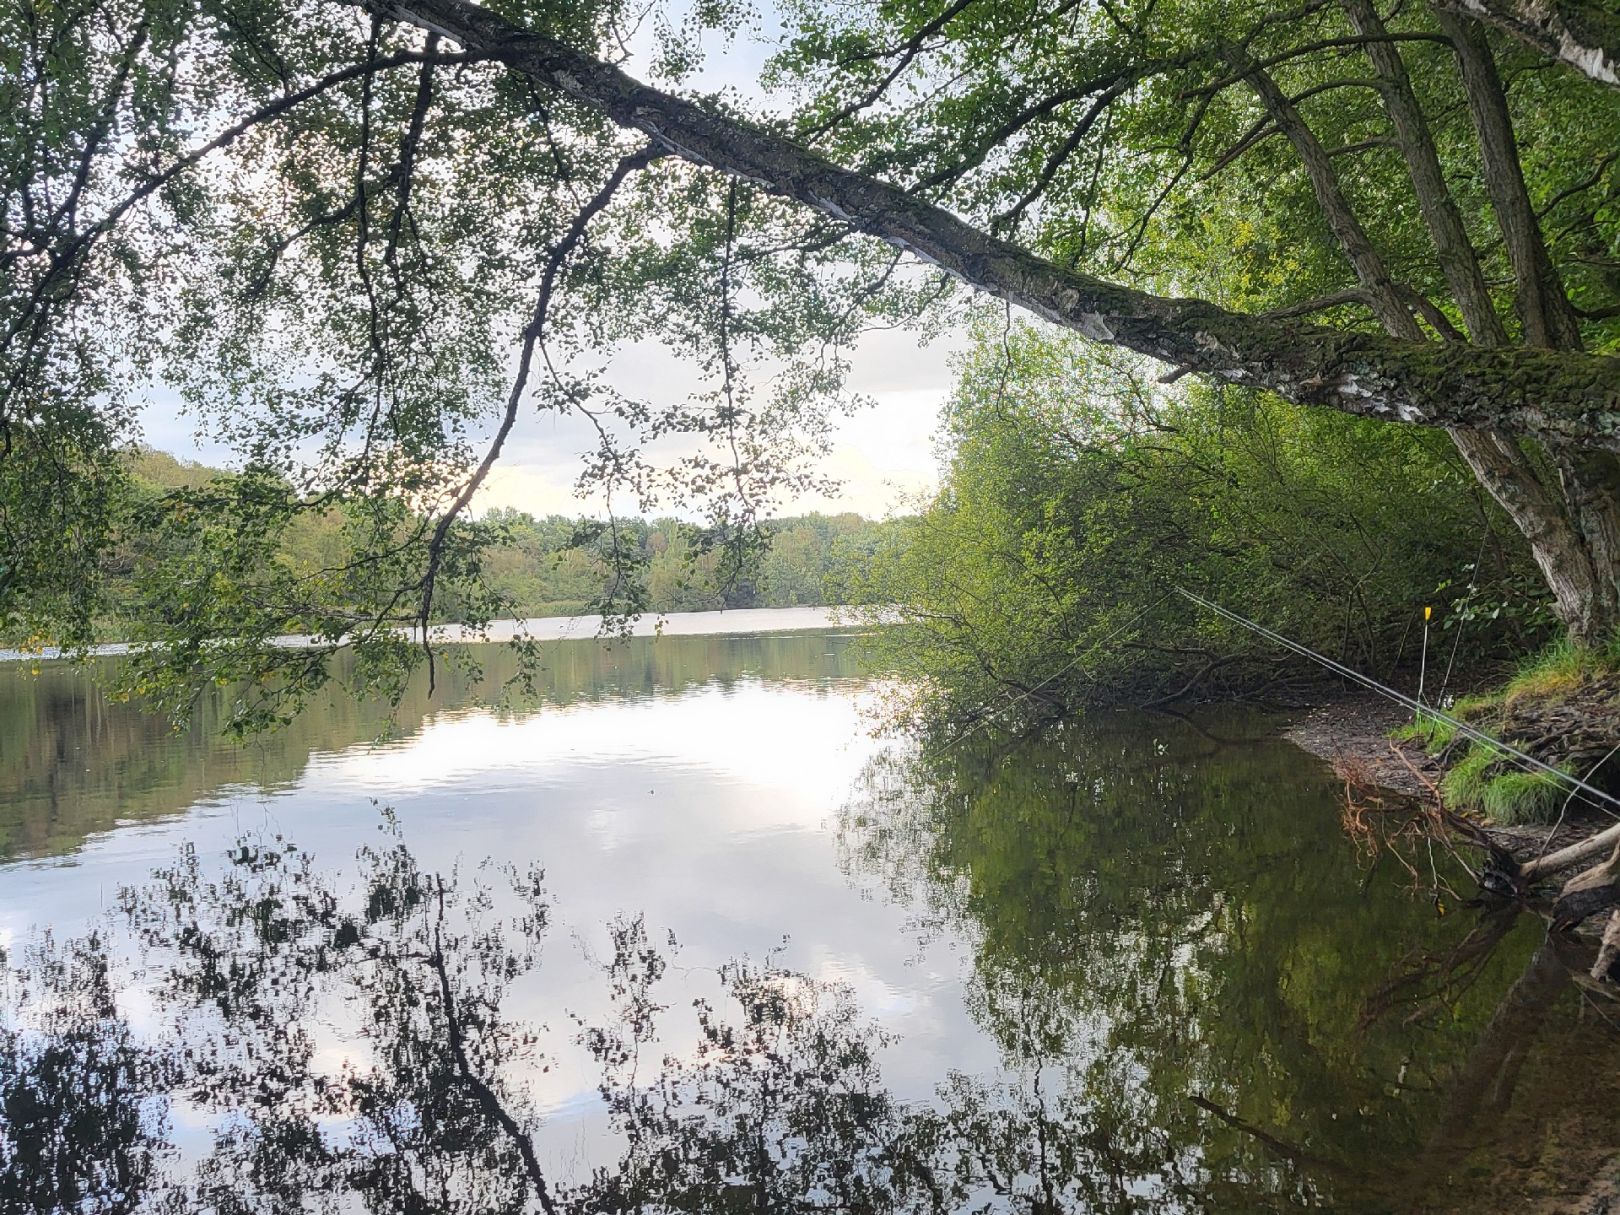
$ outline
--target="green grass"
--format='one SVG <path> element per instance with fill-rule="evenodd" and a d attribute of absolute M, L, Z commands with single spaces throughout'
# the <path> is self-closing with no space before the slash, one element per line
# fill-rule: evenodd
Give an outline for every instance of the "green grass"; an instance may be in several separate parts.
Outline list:
<path fill-rule="evenodd" d="M 1507 754 L 1489 745 L 1475 743 L 1462 760 L 1448 770 L 1442 782 L 1442 790 L 1448 803 L 1454 808 L 1479 811 L 1493 822 L 1504 825 L 1551 822 L 1563 806 L 1568 791 L 1544 773 L 1502 768 L 1501 762 Z"/>
<path fill-rule="evenodd" d="M 1484 788 L 1488 781 L 1486 772 L 1496 757 L 1490 750 L 1476 744 L 1470 748 L 1466 756 L 1447 771 L 1442 781 L 1442 790 L 1448 802 L 1457 808 L 1481 808 Z"/>
<path fill-rule="evenodd" d="M 1451 764 L 1440 786 L 1448 804 L 1456 809 L 1478 811 L 1497 824 L 1510 825 L 1553 821 L 1564 803 L 1569 791 L 1544 773 L 1523 771 L 1507 763 L 1507 753 L 1487 743 L 1472 742 L 1459 761 Z M 1620 635 L 1600 647 L 1578 648 L 1564 640 L 1527 659 L 1515 674 L 1497 689 L 1459 700 L 1447 715 L 1489 731 L 1488 719 L 1522 700 L 1552 700 L 1572 694 L 1591 681 L 1620 671 Z M 1417 743 L 1430 755 L 1437 755 L 1459 739 L 1456 725 L 1429 712 L 1419 712 L 1414 719 L 1391 733 L 1397 741 Z"/>
<path fill-rule="evenodd" d="M 1567 799 L 1568 791 L 1544 773 L 1512 771 L 1497 776 L 1486 783 L 1482 792 L 1482 811 L 1491 821 L 1506 825 L 1552 822 Z"/>
<path fill-rule="evenodd" d="M 1419 743 L 1429 755 L 1435 755 L 1446 747 L 1456 735 L 1456 727 L 1452 722 L 1426 712 L 1419 712 L 1412 721 L 1391 731 L 1391 737 L 1397 741 Z"/>
<path fill-rule="evenodd" d="M 1560 641 L 1526 661 L 1491 699 L 1497 704 L 1506 706 L 1527 698 L 1542 699 L 1570 693 L 1592 680 L 1620 669 L 1620 636 L 1603 645 L 1586 648 L 1575 646 L 1567 640 Z"/>

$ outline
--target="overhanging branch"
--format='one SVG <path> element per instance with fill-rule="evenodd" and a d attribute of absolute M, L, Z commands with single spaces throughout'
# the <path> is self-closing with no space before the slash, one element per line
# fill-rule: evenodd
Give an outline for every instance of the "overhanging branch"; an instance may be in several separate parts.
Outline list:
<path fill-rule="evenodd" d="M 1492 24 L 1545 54 L 1576 69 L 1594 81 L 1620 89 L 1620 12 L 1602 0 L 1434 0 L 1434 9 L 1472 18 Z"/>
<path fill-rule="evenodd" d="M 1486 350 L 1451 342 L 1440 346 L 1233 312 L 1204 301 L 1160 297 L 1078 273 L 981 230 L 887 182 L 837 166 L 788 138 L 645 85 L 610 65 L 463 0 L 421 0 L 397 5 L 374 0 L 374 9 L 488 56 L 630 129 L 642 131 L 668 152 L 813 207 L 1027 310 L 1098 341 L 1129 348 L 1174 366 L 1269 390 L 1298 403 L 1332 407 L 1353 414 L 1431 425 L 1503 428 L 1557 442 L 1590 444 L 1620 451 L 1620 360 L 1569 352 L 1512 349 Z"/>

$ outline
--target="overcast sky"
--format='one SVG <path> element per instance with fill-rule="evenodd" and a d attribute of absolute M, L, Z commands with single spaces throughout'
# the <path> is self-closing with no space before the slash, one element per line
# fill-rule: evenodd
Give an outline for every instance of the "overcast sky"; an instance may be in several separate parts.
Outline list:
<path fill-rule="evenodd" d="M 921 347 L 915 335 L 894 330 L 869 333 L 854 354 L 850 386 L 855 392 L 875 400 L 876 405 L 839 420 L 833 448 L 820 469 L 843 484 L 836 497 L 812 496 L 783 502 L 775 514 L 853 510 L 877 518 L 937 485 L 936 463 L 932 447 L 940 407 L 951 383 L 950 358 L 954 344 L 942 341 Z M 570 493 L 582 456 L 594 438 L 583 424 L 552 414 L 539 417 L 530 413 L 509 444 L 484 498 L 488 505 L 513 506 L 539 513 L 576 513 L 582 506 Z M 696 376 L 667 351 L 635 349 L 615 358 L 610 375 L 621 390 L 650 399 L 698 386 Z M 665 443 L 655 450 L 670 457 L 684 449 Z"/>
<path fill-rule="evenodd" d="M 933 443 L 940 409 L 951 382 L 951 357 L 964 342 L 940 339 L 924 347 L 913 333 L 885 330 L 868 333 L 853 354 L 849 389 L 876 402 L 875 406 L 840 421 L 821 473 L 842 483 L 833 496 L 807 496 L 780 502 L 772 514 L 851 511 L 875 518 L 906 508 L 906 502 L 936 487 L 937 471 Z M 602 504 L 576 498 L 573 489 L 584 453 L 592 448 L 594 436 L 584 420 L 526 409 L 474 508 L 513 507 L 535 513 L 600 514 Z M 781 29 L 772 4 L 762 0 L 760 28 L 724 46 L 710 46 L 704 69 L 686 87 L 699 91 L 728 91 L 754 105 L 769 105 L 757 86 L 759 71 Z M 639 347 L 617 353 L 610 366 L 609 379 L 623 393 L 655 402 L 700 387 L 695 370 L 681 366 L 674 354 L 661 348 Z M 231 452 L 196 435 L 196 420 L 179 413 L 174 396 L 160 392 L 142 415 L 143 441 L 153 447 L 216 466 L 231 466 Z M 676 458 L 683 450 L 666 444 L 655 449 L 662 457 Z M 648 40 L 651 23 L 645 23 L 637 43 Z M 630 503 L 614 503 L 617 511 L 629 513 Z"/>
<path fill-rule="evenodd" d="M 819 468 L 843 484 L 838 494 L 783 500 L 771 514 L 854 511 L 873 518 L 906 509 L 907 500 L 932 490 L 938 482 L 933 442 L 939 411 L 952 381 L 951 357 L 961 344 L 944 338 L 925 346 L 910 332 L 887 330 L 867 334 L 852 357 L 851 390 L 875 401 L 873 406 L 839 421 L 832 451 Z M 476 505 L 479 510 L 509 506 L 537 514 L 599 514 L 601 502 L 578 499 L 572 488 L 595 437 L 585 420 L 525 409 Z M 234 464 L 231 451 L 196 433 L 197 420 L 180 412 L 172 394 L 159 392 L 142 415 L 142 442 L 180 457 L 226 468 Z M 621 352 L 611 363 L 610 377 L 621 391 L 655 401 L 698 386 L 696 371 L 681 367 L 671 351 L 637 348 Z M 675 457 L 685 449 L 666 443 L 654 449 L 663 457 Z M 634 513 L 627 502 L 614 504 L 619 513 Z"/>

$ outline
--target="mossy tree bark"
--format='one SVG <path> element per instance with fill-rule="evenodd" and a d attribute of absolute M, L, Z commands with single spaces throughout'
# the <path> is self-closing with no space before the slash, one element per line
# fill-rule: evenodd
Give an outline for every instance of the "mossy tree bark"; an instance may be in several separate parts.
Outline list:
<path fill-rule="evenodd" d="M 1603 637 L 1620 625 L 1620 567 L 1613 457 L 1558 448 L 1555 454 L 1562 473 L 1560 485 L 1548 485 L 1516 439 L 1501 431 L 1452 430 L 1451 435 L 1466 462 L 1525 537 L 1554 598 L 1555 610 L 1573 638 L 1584 642 Z M 1527 345 L 1577 351 L 1581 345 L 1578 323 L 1562 282 L 1547 252 L 1525 184 L 1506 99 L 1488 46 L 1477 24 L 1439 11 L 1438 18 L 1452 40 L 1486 172 L 1487 185 L 1515 274 L 1522 332 Z M 1435 142 L 1413 88 L 1400 49 L 1391 41 L 1372 41 L 1366 46 L 1413 188 L 1445 278 L 1475 344 L 1499 348 L 1512 340 L 1493 304 L 1478 257 L 1445 180 Z M 1344 0 L 1345 11 L 1359 33 L 1382 39 L 1388 32 L 1371 0 Z"/>
<path fill-rule="evenodd" d="M 1596 81 L 1614 87 L 1620 87 L 1620 13 L 1602 0 L 1437 0 L 1437 9 L 1486 21 L 1552 57 L 1557 58 Z"/>

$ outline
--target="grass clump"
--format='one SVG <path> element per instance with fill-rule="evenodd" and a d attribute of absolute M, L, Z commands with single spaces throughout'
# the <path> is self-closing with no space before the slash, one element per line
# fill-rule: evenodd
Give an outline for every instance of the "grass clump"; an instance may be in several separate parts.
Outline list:
<path fill-rule="evenodd" d="M 1447 801 L 1456 808 L 1482 809 L 1484 787 L 1488 782 L 1487 771 L 1498 756 L 1493 751 L 1475 744 L 1462 760 L 1452 766 L 1445 774 L 1441 787 Z"/>
<path fill-rule="evenodd" d="M 1438 754 L 1455 738 L 1457 730 L 1454 722 L 1430 713 L 1419 711 L 1411 722 L 1404 724 L 1391 732 L 1391 737 L 1397 741 L 1418 743 L 1430 755 Z"/>
<path fill-rule="evenodd" d="M 1544 773 L 1502 767 L 1507 754 L 1494 747 L 1475 743 L 1461 760 L 1450 768 L 1441 784 L 1446 799 L 1453 807 L 1478 811 L 1498 825 L 1517 825 L 1552 822 L 1564 803 L 1568 790 Z"/>
<path fill-rule="evenodd" d="M 1510 771 L 1501 774 L 1486 782 L 1482 791 L 1482 812 L 1492 821 L 1503 825 L 1540 824 L 1553 822 L 1567 798 L 1567 790 L 1543 772 Z"/>
<path fill-rule="evenodd" d="M 1502 688 L 1493 700 L 1506 707 L 1526 699 L 1546 699 L 1571 693 L 1590 681 L 1620 669 L 1620 636 L 1600 646 L 1579 647 L 1567 640 L 1561 640 L 1528 661 Z"/>
<path fill-rule="evenodd" d="M 1619 633 L 1603 646 L 1579 647 L 1562 640 L 1527 661 L 1508 681 L 1490 692 L 1460 699 L 1444 717 L 1424 709 L 1391 735 L 1398 741 L 1417 744 L 1449 766 L 1440 786 L 1447 803 L 1456 809 L 1477 811 L 1496 824 L 1511 825 L 1552 822 L 1568 799 L 1569 787 L 1543 771 L 1525 771 L 1517 767 L 1502 743 L 1474 739 L 1472 731 L 1482 731 L 1493 739 L 1538 737 L 1537 756 L 1568 775 L 1574 773 L 1555 740 L 1550 751 L 1544 744 L 1546 714 L 1561 712 L 1560 701 L 1577 700 L 1590 685 L 1620 673 L 1620 637 Z M 1458 729 L 1458 720 L 1468 723 L 1468 729 Z"/>

